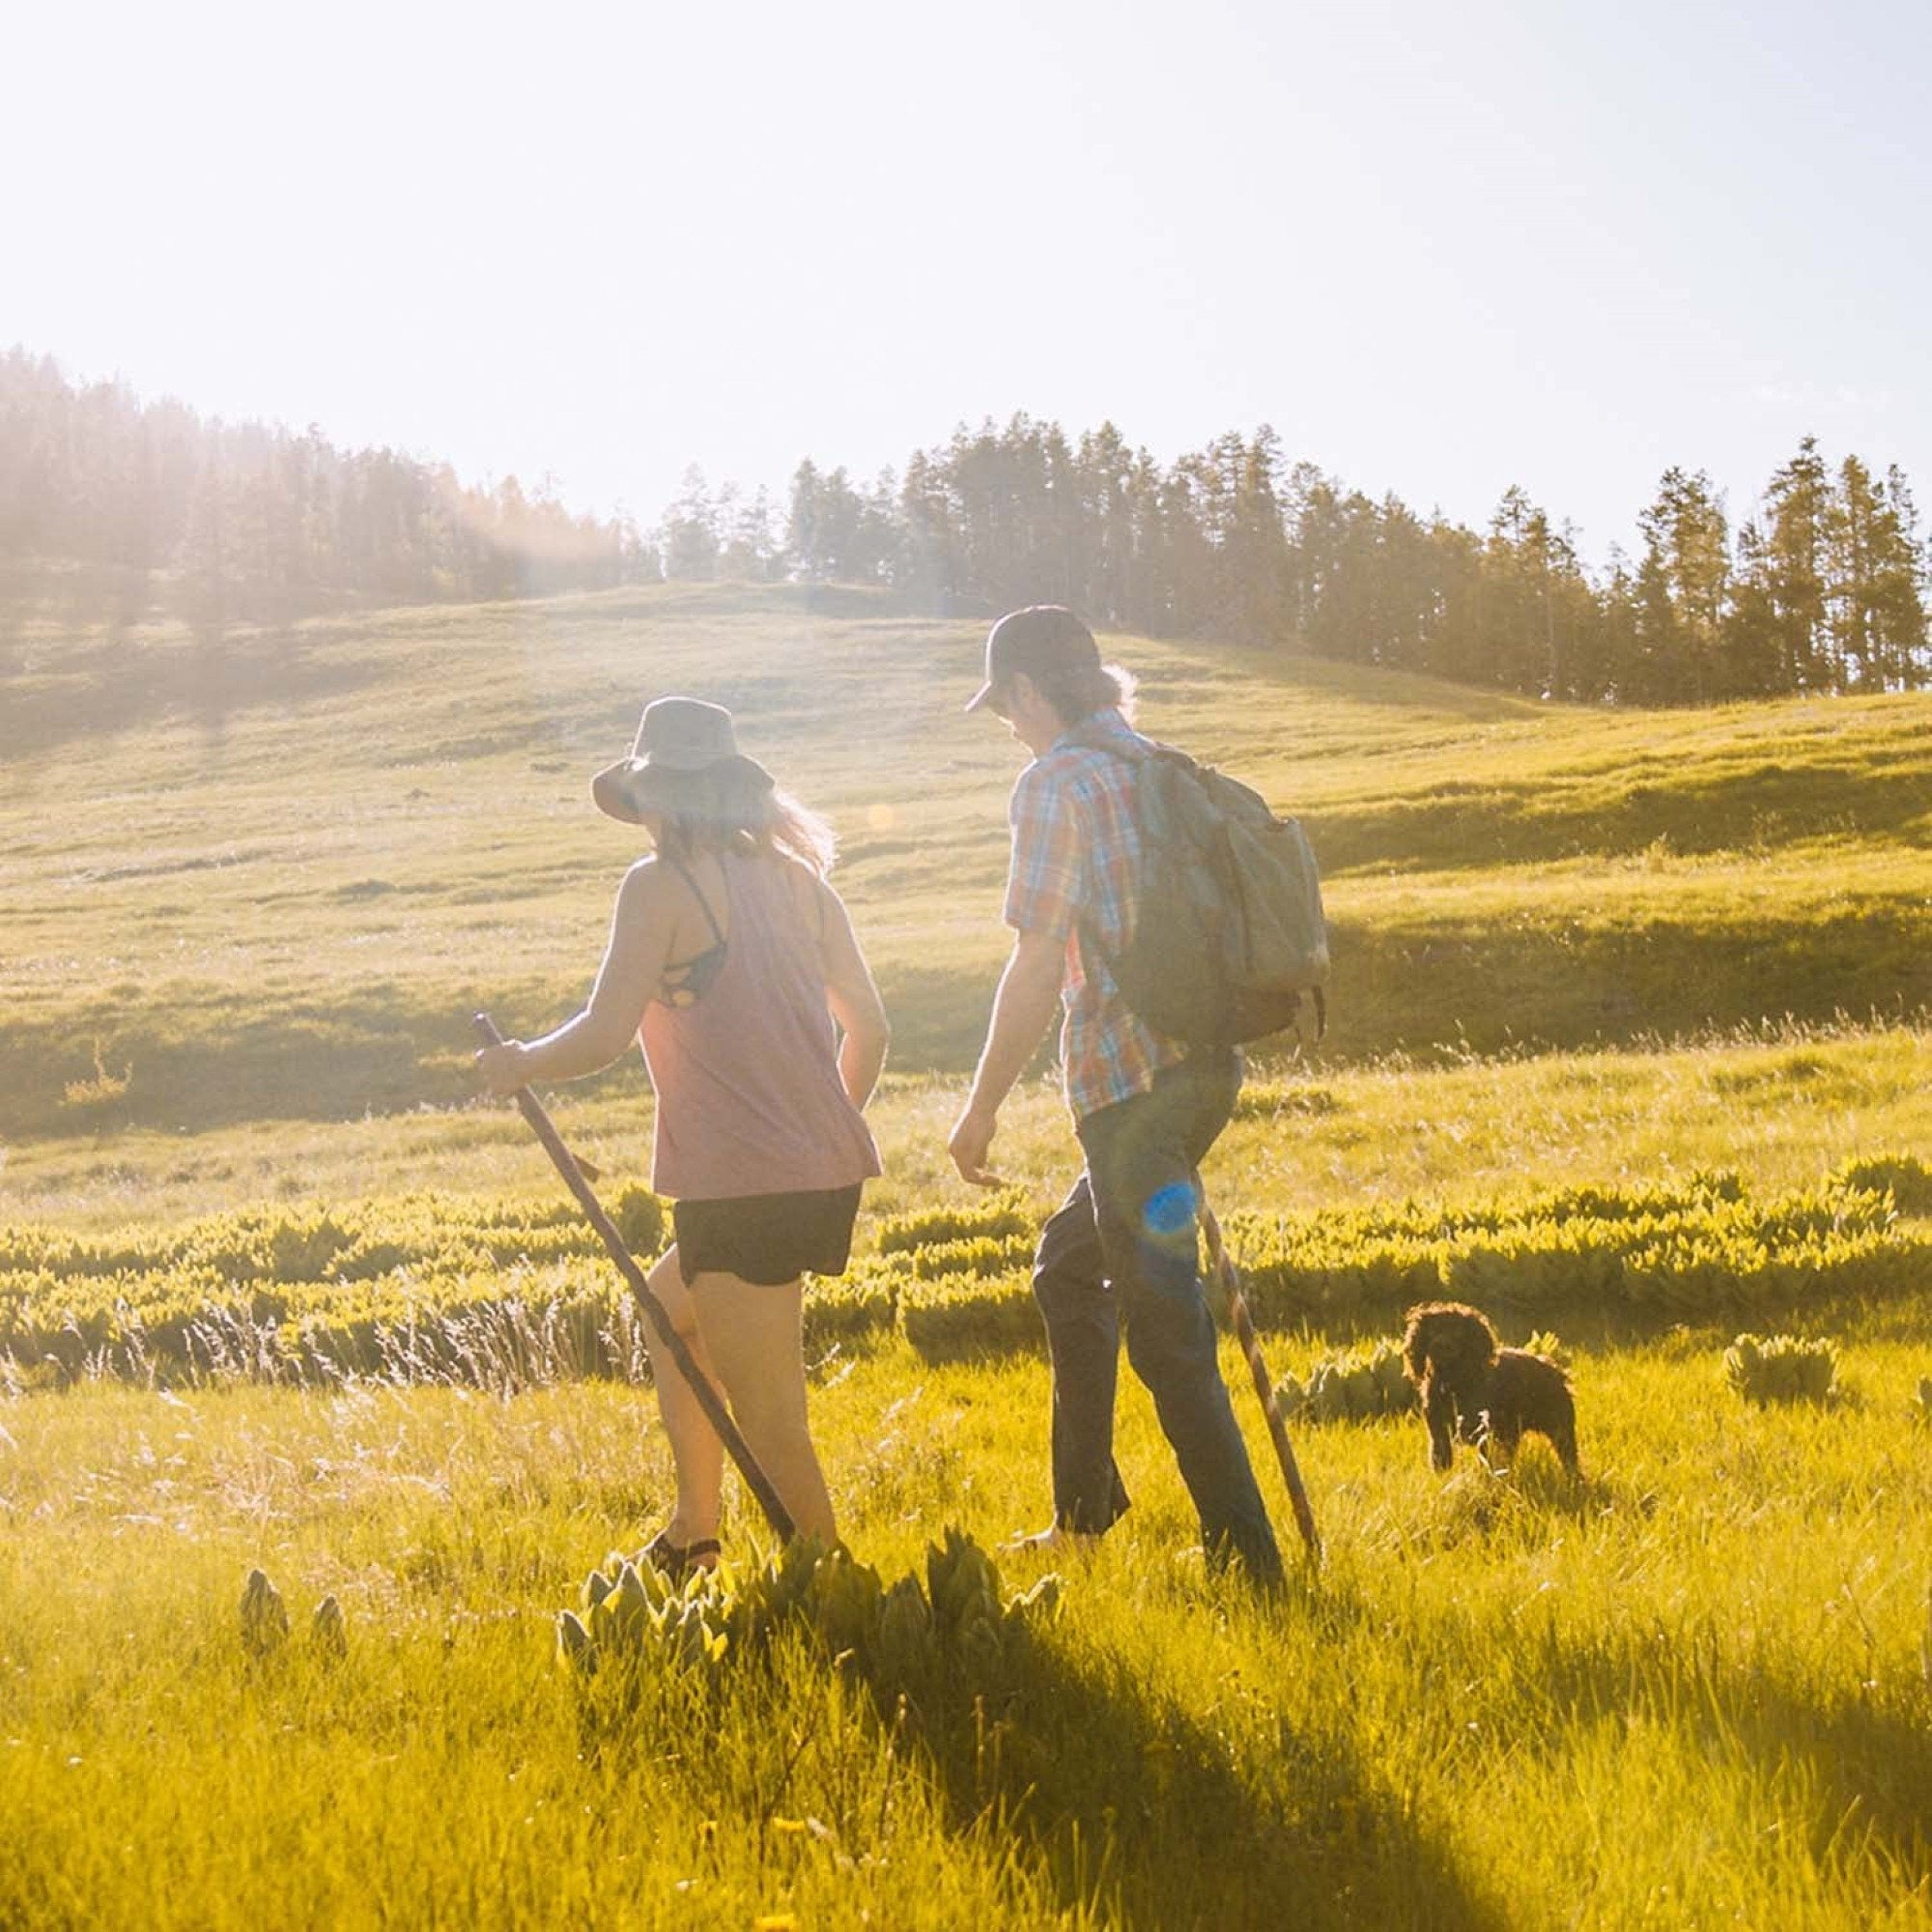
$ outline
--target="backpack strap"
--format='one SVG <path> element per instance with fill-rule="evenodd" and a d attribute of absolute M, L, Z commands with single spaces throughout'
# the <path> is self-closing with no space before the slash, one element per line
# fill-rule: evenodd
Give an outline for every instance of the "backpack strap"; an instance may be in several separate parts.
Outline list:
<path fill-rule="evenodd" d="M 1159 758 L 1178 762 L 1191 769 L 1195 767 L 1195 761 L 1185 753 L 1161 742 L 1135 737 L 1124 740 L 1117 733 L 1099 729 L 1091 717 L 1073 727 L 1067 736 L 1082 749 L 1111 756 L 1136 767 Z"/>
<path fill-rule="evenodd" d="M 1178 750 L 1155 741 L 1130 738 L 1100 728 L 1092 716 L 1075 726 L 1068 735 L 1079 748 L 1105 755 L 1137 770 L 1166 757 L 1193 770 L 1195 762 Z M 1092 912 L 1083 912 L 1076 928 L 1084 966 L 1094 960 L 1105 966 L 1108 978 L 1119 987 L 1118 955 L 1101 942 L 1096 920 Z M 1130 813 L 1139 829 L 1145 849 L 1149 834 L 1138 777 L 1132 788 Z"/>

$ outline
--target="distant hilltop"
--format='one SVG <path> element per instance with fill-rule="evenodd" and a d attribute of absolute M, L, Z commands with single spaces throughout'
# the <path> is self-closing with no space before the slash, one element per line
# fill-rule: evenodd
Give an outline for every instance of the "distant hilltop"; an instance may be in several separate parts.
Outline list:
<path fill-rule="evenodd" d="M 1096 625 L 1152 637 L 1300 645 L 1322 656 L 1571 702 L 1673 704 L 1785 695 L 1914 690 L 1932 682 L 1928 554 L 1907 479 L 1849 454 L 1833 469 L 1807 437 L 1734 530 L 1709 475 L 1673 466 L 1638 520 L 1643 554 L 1590 569 L 1570 527 L 1512 487 L 1483 532 L 1362 493 L 1286 454 L 1272 430 L 1227 435 L 1163 468 L 1108 423 L 1077 436 L 1025 415 L 966 428 L 865 486 L 808 458 L 797 466 L 781 514 L 764 492 L 711 486 L 696 469 L 655 526 L 573 514 L 544 487 L 466 485 L 451 470 L 385 448 L 344 451 L 311 430 L 208 421 L 176 402 L 145 403 L 118 383 L 76 387 L 52 360 L 16 349 L 0 357 L 0 641 L 29 623 L 123 630 L 162 615 L 211 635 L 351 607 L 487 602 L 662 582 L 833 582 L 889 588 L 907 609 L 934 615 L 987 615 L 1028 602 L 1070 603 Z"/>

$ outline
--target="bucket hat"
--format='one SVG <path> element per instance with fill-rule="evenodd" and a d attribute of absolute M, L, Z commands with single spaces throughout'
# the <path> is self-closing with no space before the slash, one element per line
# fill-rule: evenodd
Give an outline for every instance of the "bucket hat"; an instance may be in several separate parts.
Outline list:
<path fill-rule="evenodd" d="M 756 790 L 771 790 L 775 781 L 762 765 L 738 752 L 732 716 L 725 707 L 687 696 L 673 696 L 654 700 L 643 710 L 631 755 L 598 772 L 590 782 L 594 800 L 606 814 L 630 824 L 641 823 L 651 813 L 678 808 L 693 799 L 695 779 L 735 781 Z"/>

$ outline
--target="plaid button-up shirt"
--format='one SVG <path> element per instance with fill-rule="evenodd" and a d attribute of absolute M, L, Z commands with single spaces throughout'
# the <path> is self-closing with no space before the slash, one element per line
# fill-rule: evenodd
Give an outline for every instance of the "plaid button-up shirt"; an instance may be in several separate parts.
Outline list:
<path fill-rule="evenodd" d="M 1017 931 L 1049 933 L 1065 942 L 1061 1050 L 1065 1096 L 1076 1119 L 1149 1090 L 1158 1069 L 1185 1058 L 1183 1047 L 1147 1027 L 1125 1005 L 1101 956 L 1086 956 L 1079 928 L 1091 920 L 1103 952 L 1118 953 L 1131 935 L 1136 918 L 1141 841 L 1132 811 L 1134 774 L 1129 761 L 1072 740 L 1070 731 L 1021 772 L 1009 806 L 1013 843 L 1004 920 Z M 1079 729 L 1089 738 L 1117 735 L 1124 745 L 1146 744 L 1112 707 L 1084 720 Z"/>

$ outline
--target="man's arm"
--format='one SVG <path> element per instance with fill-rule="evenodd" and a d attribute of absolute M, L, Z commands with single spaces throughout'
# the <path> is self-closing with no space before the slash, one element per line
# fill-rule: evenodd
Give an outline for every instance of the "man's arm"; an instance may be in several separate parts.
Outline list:
<path fill-rule="evenodd" d="M 949 1138 L 949 1151 L 961 1176 L 974 1184 L 995 1187 L 1003 1182 L 985 1167 L 1000 1106 L 1029 1063 L 1056 1009 L 1065 967 L 1065 939 L 1050 930 L 1021 929 L 998 986 L 986 1038 L 966 1106 Z"/>

